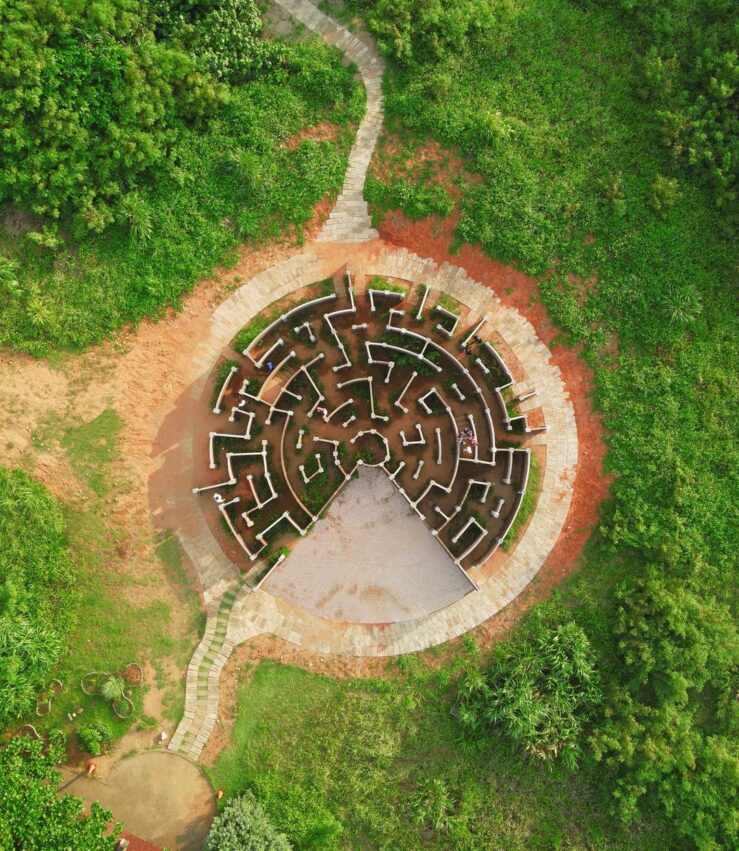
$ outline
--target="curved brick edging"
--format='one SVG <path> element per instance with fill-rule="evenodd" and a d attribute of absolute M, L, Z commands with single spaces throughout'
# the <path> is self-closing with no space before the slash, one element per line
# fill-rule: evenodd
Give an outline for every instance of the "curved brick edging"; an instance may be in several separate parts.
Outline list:
<path fill-rule="evenodd" d="M 340 49 L 358 67 L 367 95 L 366 108 L 350 153 L 343 188 L 323 228 L 317 238 L 319 242 L 360 242 L 378 238 L 378 233 L 372 226 L 363 191 L 367 171 L 383 122 L 382 80 L 384 63 L 371 37 L 365 33 L 359 35 L 350 31 L 322 12 L 307 0 L 272 0 L 310 29 L 318 33 L 329 43 Z"/>

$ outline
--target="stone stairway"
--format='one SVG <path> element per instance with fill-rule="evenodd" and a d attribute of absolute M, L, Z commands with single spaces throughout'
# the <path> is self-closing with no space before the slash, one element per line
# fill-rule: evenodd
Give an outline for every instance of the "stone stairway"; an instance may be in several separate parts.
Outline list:
<path fill-rule="evenodd" d="M 383 122 L 382 78 L 384 69 L 383 60 L 369 36 L 352 33 L 333 19 L 323 13 L 307 0 L 273 0 L 281 7 L 311 30 L 317 32 L 329 43 L 340 49 L 358 67 L 366 92 L 367 98 L 365 114 L 360 124 L 350 154 L 343 187 L 334 207 L 317 238 L 317 242 L 337 242 L 342 243 L 367 241 L 378 237 L 378 233 L 372 226 L 363 192 L 367 171 Z"/>
<path fill-rule="evenodd" d="M 184 715 L 169 743 L 168 749 L 197 760 L 215 725 L 218 715 L 219 689 L 220 674 L 233 649 L 233 645 L 226 640 L 231 610 L 235 603 L 251 593 L 252 589 L 240 580 L 235 580 L 221 597 L 210 605 L 204 635 L 192 657 L 187 670 L 185 708 Z"/>

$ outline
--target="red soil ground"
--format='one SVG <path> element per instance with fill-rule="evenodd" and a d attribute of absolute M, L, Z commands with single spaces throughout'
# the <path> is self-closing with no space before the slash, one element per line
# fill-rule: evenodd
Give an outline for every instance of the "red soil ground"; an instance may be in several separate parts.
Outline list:
<path fill-rule="evenodd" d="M 382 239 L 386 242 L 413 251 L 422 257 L 430 257 L 439 263 L 448 262 L 464 268 L 471 277 L 494 290 L 505 306 L 517 309 L 534 327 L 539 337 L 552 351 L 553 361 L 559 368 L 574 407 L 578 432 L 578 461 L 572 503 L 564 531 L 535 580 L 519 597 L 500 614 L 478 628 L 475 635 L 484 646 L 511 627 L 523 612 L 536 602 L 547 597 L 553 588 L 575 569 L 586 541 L 598 522 L 600 503 L 607 497 L 610 480 L 603 472 L 603 461 L 606 449 L 603 438 L 603 427 L 599 414 L 592 409 L 590 399 L 593 389 L 593 372 L 580 356 L 580 348 L 553 344 L 559 332 L 550 320 L 545 307 L 540 301 L 537 281 L 514 268 L 488 258 L 479 248 L 466 244 L 455 254 L 449 253 L 456 224 L 455 216 L 440 222 L 436 217 L 413 223 L 400 212 L 391 212 L 379 228 Z"/>

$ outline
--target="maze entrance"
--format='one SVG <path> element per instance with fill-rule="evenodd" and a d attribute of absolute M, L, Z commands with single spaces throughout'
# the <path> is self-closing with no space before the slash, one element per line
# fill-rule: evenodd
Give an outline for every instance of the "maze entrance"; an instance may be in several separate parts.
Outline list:
<path fill-rule="evenodd" d="M 526 493 L 531 463 L 530 451 L 519 444 L 532 429 L 516 405 L 535 391 L 514 397 L 512 373 L 490 339 L 492 330 L 447 295 L 382 278 L 371 278 L 358 287 L 347 273 L 311 286 L 252 320 L 234 340 L 235 358 L 221 361 L 213 387 L 213 415 L 219 426 L 202 437 L 198 456 L 203 459 L 202 482 L 196 487 L 212 529 L 236 542 L 230 553 L 254 585 L 331 620 L 377 623 L 415 618 L 446 607 L 475 588 L 474 572 L 496 552 L 512 529 Z"/>

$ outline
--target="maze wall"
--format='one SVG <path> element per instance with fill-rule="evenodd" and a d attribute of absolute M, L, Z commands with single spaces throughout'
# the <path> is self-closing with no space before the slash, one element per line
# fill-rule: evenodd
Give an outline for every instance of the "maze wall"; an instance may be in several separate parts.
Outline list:
<path fill-rule="evenodd" d="M 519 511 L 528 484 L 530 451 L 517 446 L 521 436 L 532 430 L 515 405 L 534 391 L 516 399 L 509 393 L 513 380 L 507 365 L 487 337 L 485 323 L 467 324 L 462 306 L 423 285 L 412 288 L 375 277 L 358 293 L 347 273 L 335 281 L 325 281 L 296 295 L 306 297 L 262 315 L 245 330 L 252 338 L 238 360 L 221 364 L 221 381 L 214 389 L 213 420 L 217 425 L 208 435 L 206 479 L 194 490 L 205 498 L 204 510 L 217 515 L 238 544 L 244 568 L 256 565 L 255 581 L 284 559 L 296 536 L 305 536 L 345 483 L 364 465 L 381 469 L 459 567 L 465 570 L 481 565 L 504 542 Z"/>

